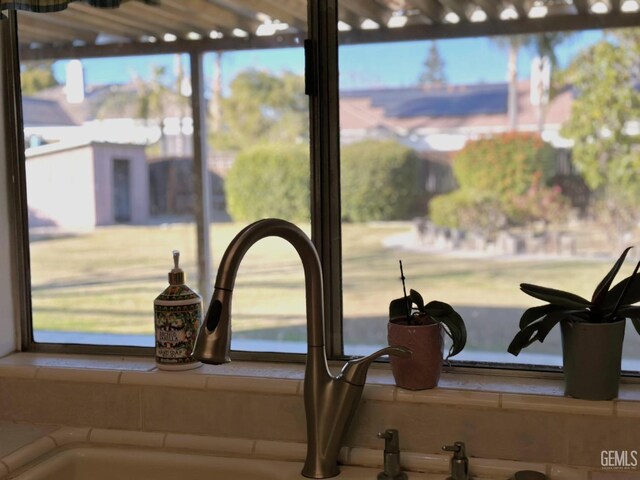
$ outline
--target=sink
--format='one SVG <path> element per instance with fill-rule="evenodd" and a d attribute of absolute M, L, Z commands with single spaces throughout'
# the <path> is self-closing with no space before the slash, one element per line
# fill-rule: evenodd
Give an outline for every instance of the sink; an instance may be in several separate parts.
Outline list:
<path fill-rule="evenodd" d="M 137 448 L 81 446 L 53 451 L 7 479 L 24 480 L 172 480 L 180 478 L 200 478 L 210 480 L 286 480 L 301 479 L 302 462 L 285 461 L 251 458 L 223 457 L 197 453 L 183 453 Z M 380 470 L 371 468 L 342 466 L 338 479 L 353 480 L 374 480 Z"/>

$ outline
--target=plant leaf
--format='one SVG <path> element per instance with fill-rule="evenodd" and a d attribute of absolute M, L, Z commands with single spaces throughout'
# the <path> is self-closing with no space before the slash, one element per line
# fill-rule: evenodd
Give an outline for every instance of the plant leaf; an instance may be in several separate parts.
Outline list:
<path fill-rule="evenodd" d="M 548 304 L 529 308 L 525 311 L 520 319 L 519 324 L 519 328 L 522 329 L 533 322 L 539 319 L 548 314 L 561 309 L 565 309 L 565 307 L 554 305 L 552 304 Z"/>
<path fill-rule="evenodd" d="M 540 322 L 538 324 L 538 330 L 535 338 L 542 343 L 551 330 L 564 318 L 571 317 L 572 311 L 563 310 L 550 313 Z"/>
<path fill-rule="evenodd" d="M 618 299 L 622 293 L 628 280 L 629 280 L 630 276 L 624 279 L 611 288 L 607 294 L 603 309 L 604 310 L 613 310 L 614 307 Z M 624 297 L 622 305 L 629 305 L 640 302 L 640 273 L 637 273 L 634 277 L 632 282 Z"/>
<path fill-rule="evenodd" d="M 593 293 L 592 300 L 593 309 L 598 311 L 602 309 L 607 296 L 607 294 L 612 283 L 623 264 L 628 252 L 632 247 L 627 247 L 623 252 L 607 275 L 603 278 Z"/>
<path fill-rule="evenodd" d="M 526 327 L 522 329 L 515 335 L 508 348 L 507 351 L 516 357 L 520 352 L 521 350 L 527 347 L 537 340 L 536 336 L 539 326 L 540 320 L 530 324 Z"/>
<path fill-rule="evenodd" d="M 633 319 L 640 318 L 640 306 L 627 306 L 619 309 L 616 315 L 616 317 L 620 317 L 629 318 Z"/>
<path fill-rule="evenodd" d="M 581 308 L 588 307 L 592 304 L 582 297 L 568 292 L 530 284 L 522 283 L 519 288 L 525 293 L 531 296 L 548 302 L 553 305 L 575 308 Z"/>
<path fill-rule="evenodd" d="M 389 309 L 389 318 L 391 319 L 400 317 L 407 318 L 411 310 L 410 305 L 410 301 L 409 297 L 400 297 L 402 298 L 395 299 L 390 302 Z"/>
<path fill-rule="evenodd" d="M 419 311 L 424 311 L 424 301 L 420 293 L 412 289 L 411 288 L 409 297 L 410 297 L 412 302 L 417 306 Z"/>
<path fill-rule="evenodd" d="M 463 319 L 450 305 L 443 302 L 435 301 L 430 301 L 424 308 L 424 312 L 426 313 L 436 321 L 442 323 L 445 330 L 452 340 L 452 344 L 446 359 L 456 355 L 462 351 L 466 345 L 467 335 L 466 327 Z"/>

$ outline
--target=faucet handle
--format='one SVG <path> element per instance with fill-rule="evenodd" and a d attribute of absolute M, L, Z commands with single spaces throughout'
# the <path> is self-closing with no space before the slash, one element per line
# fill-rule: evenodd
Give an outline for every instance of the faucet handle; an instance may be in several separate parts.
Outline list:
<path fill-rule="evenodd" d="M 449 445 L 451 446 L 446 445 L 442 447 L 443 451 L 453 452 L 454 453 L 453 457 L 456 459 L 464 459 L 466 456 L 465 446 L 464 442 L 454 442 L 454 445 Z"/>
<path fill-rule="evenodd" d="M 347 362 L 342 369 L 339 378 L 351 384 L 358 386 L 362 386 L 365 384 L 369 366 L 378 358 L 385 355 L 393 355 L 401 357 L 410 357 L 412 353 L 409 349 L 401 346 L 393 346 L 384 348 L 364 357 L 358 357 Z"/>
<path fill-rule="evenodd" d="M 399 433 L 397 429 L 388 429 L 383 432 L 377 433 L 377 437 L 385 440 L 385 452 L 390 452 L 395 453 L 399 452 Z"/>

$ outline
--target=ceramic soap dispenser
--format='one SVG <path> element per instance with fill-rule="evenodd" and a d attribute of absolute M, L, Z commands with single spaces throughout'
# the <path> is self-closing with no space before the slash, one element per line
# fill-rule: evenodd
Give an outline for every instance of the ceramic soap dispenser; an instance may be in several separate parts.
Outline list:
<path fill-rule="evenodd" d="M 185 274 L 179 266 L 179 251 L 173 250 L 174 268 L 168 273 L 169 285 L 154 301 L 154 306 L 156 349 L 156 363 L 159 369 L 168 370 L 185 370 L 202 366 L 192 355 L 195 340 L 202 321 L 202 298 L 185 284 Z"/>

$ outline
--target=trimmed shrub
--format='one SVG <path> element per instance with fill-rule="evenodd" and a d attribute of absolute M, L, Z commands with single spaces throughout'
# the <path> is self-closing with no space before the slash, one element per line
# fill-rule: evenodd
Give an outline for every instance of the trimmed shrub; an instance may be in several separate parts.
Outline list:
<path fill-rule="evenodd" d="M 307 145 L 282 144 L 263 144 L 245 150 L 238 154 L 225 180 L 225 190 L 228 212 L 235 221 L 252 221 L 269 217 L 282 218 L 291 221 L 304 221 L 310 218 L 310 172 L 309 151 Z"/>
<path fill-rule="evenodd" d="M 420 161 L 415 151 L 394 141 L 367 140 L 346 146 L 341 150 L 342 216 L 343 220 L 356 222 L 406 219 L 421 212 L 419 206 L 424 193 L 420 183 Z"/>
<path fill-rule="evenodd" d="M 429 206 L 430 218 L 435 225 L 478 233 L 484 235 L 488 238 L 494 238 L 498 231 L 504 228 L 507 222 L 507 218 L 499 200 L 490 193 L 459 189 L 450 193 L 438 196 L 432 199 Z"/>
<path fill-rule="evenodd" d="M 491 192 L 504 202 L 509 202 L 509 197 L 523 195 L 528 191 L 535 179 L 545 186 L 553 174 L 554 149 L 544 142 L 538 134 L 520 133 L 507 133 L 480 140 L 469 141 L 461 151 L 454 157 L 453 164 L 454 175 L 460 188 L 464 190 L 469 189 L 486 192 Z"/>

